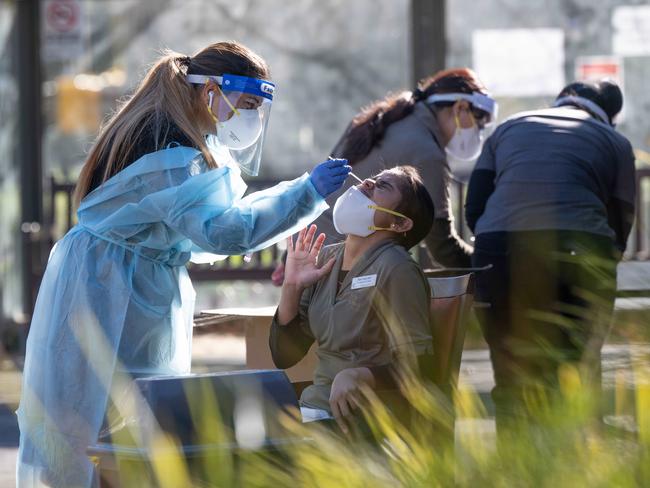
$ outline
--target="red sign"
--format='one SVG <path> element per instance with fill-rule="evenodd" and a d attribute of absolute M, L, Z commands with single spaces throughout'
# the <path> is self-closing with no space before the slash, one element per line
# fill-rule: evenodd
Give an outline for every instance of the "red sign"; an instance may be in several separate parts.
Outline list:
<path fill-rule="evenodd" d="M 576 76 L 576 80 L 583 81 L 596 81 L 605 78 L 609 78 L 617 82 L 623 90 L 623 70 L 621 60 L 613 56 L 587 56 L 576 58 L 575 70 Z"/>
<path fill-rule="evenodd" d="M 577 81 L 593 82 L 598 81 L 604 78 L 609 78 L 618 84 L 622 92 L 624 92 L 624 81 L 623 64 L 622 59 L 616 56 L 585 56 L 576 58 L 575 65 L 575 73 Z M 623 108 L 616 118 L 616 123 L 623 122 L 625 108 Z"/>
<path fill-rule="evenodd" d="M 584 79 L 592 79 L 595 77 L 614 77 L 618 75 L 619 71 L 619 66 L 615 64 L 607 63 L 596 63 L 592 64 L 587 64 L 578 66 L 579 72 L 577 77 Z"/>
<path fill-rule="evenodd" d="M 63 34 L 72 32 L 78 28 L 80 15 L 78 0 L 53 0 L 47 4 L 45 11 L 45 21 L 48 28 L 55 32 Z"/>

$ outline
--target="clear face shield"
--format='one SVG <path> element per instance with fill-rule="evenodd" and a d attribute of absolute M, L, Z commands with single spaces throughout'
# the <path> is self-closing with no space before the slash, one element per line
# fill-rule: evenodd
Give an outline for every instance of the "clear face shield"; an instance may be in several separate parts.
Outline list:
<path fill-rule="evenodd" d="M 451 164 L 452 173 L 455 179 L 464 183 L 468 182 L 472 169 L 485 141 L 496 127 L 498 108 L 496 101 L 488 95 L 479 92 L 469 93 L 456 93 L 444 93 L 431 95 L 426 99 L 426 103 L 453 102 L 465 100 L 469 103 L 474 125 L 468 129 L 461 129 L 457 120 L 457 128 L 456 132 L 445 148 Z"/>
<path fill-rule="evenodd" d="M 189 74 L 186 78 L 188 82 L 195 84 L 205 84 L 212 80 L 217 86 L 217 90 L 210 92 L 208 107 L 216 125 L 216 136 L 208 143 L 220 164 L 228 163 L 223 158 L 230 158 L 240 167 L 243 172 L 251 176 L 258 176 L 261 160 L 261 154 L 268 123 L 275 85 L 269 81 L 253 78 L 227 74 L 216 76 Z"/>
<path fill-rule="evenodd" d="M 487 138 L 495 128 L 498 114 L 498 105 L 494 99 L 488 95 L 478 92 L 470 93 L 444 93 L 431 95 L 425 101 L 430 104 L 442 102 L 455 102 L 459 100 L 467 100 L 470 104 L 473 117 L 481 132 L 483 139 Z"/>

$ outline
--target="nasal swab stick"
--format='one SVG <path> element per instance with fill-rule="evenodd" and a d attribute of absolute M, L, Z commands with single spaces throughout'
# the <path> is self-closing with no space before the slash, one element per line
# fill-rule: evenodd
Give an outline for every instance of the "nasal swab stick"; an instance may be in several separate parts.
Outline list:
<path fill-rule="evenodd" d="M 353 173 L 351 172 L 348 174 L 353 177 L 355 179 L 360 183 L 363 184 L 364 182 L 363 180 Z M 329 156 L 328 158 L 329 160 L 333 160 L 336 159 L 331 156 Z"/>
<path fill-rule="evenodd" d="M 362 180 L 357 176 L 353 173 L 351 172 L 348 174 L 353 177 L 355 179 L 360 183 L 362 184 L 364 183 L 363 180 Z"/>

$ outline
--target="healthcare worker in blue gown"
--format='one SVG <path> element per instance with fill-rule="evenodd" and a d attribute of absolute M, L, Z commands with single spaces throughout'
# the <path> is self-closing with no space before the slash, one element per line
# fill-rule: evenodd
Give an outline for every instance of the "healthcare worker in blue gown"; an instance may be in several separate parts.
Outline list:
<path fill-rule="evenodd" d="M 82 169 L 77 188 L 79 222 L 53 249 L 40 289 L 28 339 L 21 402 L 17 413 L 21 432 L 17 470 L 18 486 L 86 487 L 92 484 L 92 467 L 84 451 L 96 441 L 118 373 L 128 373 L 130 377 L 157 374 L 181 374 L 190 372 L 193 310 L 195 294 L 184 265 L 194 257 L 201 260 L 256 251 L 277 242 L 309 224 L 327 208 L 324 198 L 340 187 L 350 170 L 345 160 L 331 160 L 317 166 L 312 173 L 243 198 L 246 187 L 239 171 L 256 175 L 274 90 L 265 60 L 238 43 L 226 42 L 213 44 L 191 57 L 167 53 L 151 68 L 131 98 L 112 116 L 100 133 Z"/>

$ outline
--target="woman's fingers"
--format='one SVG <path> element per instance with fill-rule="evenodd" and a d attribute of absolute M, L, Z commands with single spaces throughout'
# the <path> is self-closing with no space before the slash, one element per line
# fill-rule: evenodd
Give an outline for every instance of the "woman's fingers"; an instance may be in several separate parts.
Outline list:
<path fill-rule="evenodd" d="M 361 407 L 360 402 L 355 395 L 350 395 L 348 399 L 348 402 L 352 410 L 356 410 L 360 408 Z"/>
<path fill-rule="evenodd" d="M 327 236 L 323 233 L 321 233 L 316 239 L 312 248 L 311 249 L 310 253 L 310 257 L 316 259 L 322 248 L 325 240 Z"/>
<path fill-rule="evenodd" d="M 348 160 L 343 158 L 334 158 L 330 157 L 327 162 L 327 167 L 331 169 L 339 168 L 344 167 L 348 165 Z"/>
<path fill-rule="evenodd" d="M 348 434 L 348 427 L 345 419 L 343 418 L 339 403 L 338 401 L 334 401 L 330 406 L 331 406 L 332 413 L 340 429 L 346 434 Z"/>
<path fill-rule="evenodd" d="M 347 418 L 349 417 L 351 413 L 346 396 L 343 396 L 339 401 L 339 410 L 343 418 Z"/>
<path fill-rule="evenodd" d="M 320 279 L 330 273 L 335 263 L 336 260 L 333 256 L 325 265 L 318 270 L 318 274 L 319 278 Z"/>
<path fill-rule="evenodd" d="M 332 415 L 341 429 L 343 430 L 344 426 L 341 421 L 341 414 L 338 405 L 337 401 L 333 400 L 335 401 L 330 401 L 330 407 L 332 414 Z"/>
<path fill-rule="evenodd" d="M 349 423 L 351 419 L 351 413 L 346 396 L 342 396 L 338 402 L 338 408 L 340 415 L 337 421 L 342 430 L 345 434 L 349 434 Z"/>
<path fill-rule="evenodd" d="M 303 251 L 304 249 L 304 241 L 306 232 L 306 228 L 302 228 L 304 229 L 301 229 L 298 235 L 298 236 L 295 249 L 297 251 Z"/>
<path fill-rule="evenodd" d="M 315 234 L 317 229 L 317 225 L 312 225 L 307 232 L 305 237 L 304 248 L 307 252 L 310 252 L 313 240 Z"/>

